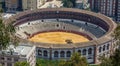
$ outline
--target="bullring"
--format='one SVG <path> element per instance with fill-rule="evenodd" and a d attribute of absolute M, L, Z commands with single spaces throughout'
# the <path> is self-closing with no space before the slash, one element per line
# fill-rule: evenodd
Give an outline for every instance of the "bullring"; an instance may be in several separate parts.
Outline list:
<path fill-rule="evenodd" d="M 114 38 L 111 37 L 111 36 L 114 31 L 116 27 L 116 25 L 112 19 L 98 13 L 95 13 L 83 10 L 68 8 L 56 8 L 52 9 L 46 8 L 48 9 L 43 9 L 28 11 L 26 11 L 11 17 L 9 19 L 5 20 L 6 25 L 7 24 L 12 22 L 15 27 L 16 31 L 16 33 L 15 35 L 19 37 L 21 41 L 27 44 L 31 44 L 36 46 L 36 54 L 38 58 L 50 59 L 54 60 L 59 59 L 69 59 L 72 53 L 77 52 L 78 52 L 87 58 L 88 62 L 91 63 L 99 63 L 98 57 L 102 55 L 109 56 L 115 48 L 114 43 L 115 43 Z M 52 32 L 50 31 L 69 32 L 70 32 L 82 35 L 89 39 L 91 41 L 85 42 L 75 43 L 73 44 L 72 42 L 67 44 L 54 44 L 50 43 L 32 42 L 28 40 L 28 39 L 36 34 L 44 32 Z"/>

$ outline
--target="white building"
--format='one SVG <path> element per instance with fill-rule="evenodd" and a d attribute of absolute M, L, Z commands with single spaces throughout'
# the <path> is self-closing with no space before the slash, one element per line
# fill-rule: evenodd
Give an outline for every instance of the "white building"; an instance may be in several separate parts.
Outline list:
<path fill-rule="evenodd" d="M 37 4 L 38 8 L 37 6 L 38 9 L 43 8 L 60 8 L 62 6 L 62 2 L 60 1 L 55 0 L 51 1 L 43 0 L 38 0 Z"/>
<path fill-rule="evenodd" d="M 76 7 L 81 9 L 85 9 L 89 8 L 90 4 L 89 6 L 88 0 L 76 0 Z"/>
<path fill-rule="evenodd" d="M 36 53 L 35 48 L 37 47 L 33 46 L 25 45 L 20 45 L 16 47 L 15 47 L 12 45 L 11 44 L 8 48 L 8 49 L 0 51 L 0 64 L 2 64 L 4 66 L 14 66 L 14 62 L 15 63 L 19 61 L 26 61 L 31 64 L 29 65 L 31 66 L 35 66 L 36 62 L 36 55 L 35 57 Z"/>

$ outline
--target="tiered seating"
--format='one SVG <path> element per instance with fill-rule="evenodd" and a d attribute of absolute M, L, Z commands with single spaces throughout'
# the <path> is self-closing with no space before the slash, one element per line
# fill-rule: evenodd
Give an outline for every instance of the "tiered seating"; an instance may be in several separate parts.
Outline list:
<path fill-rule="evenodd" d="M 62 22 L 71 24 L 82 28 L 85 29 L 85 30 L 90 32 L 98 38 L 99 37 L 103 35 L 106 31 L 96 25 L 89 23 L 88 22 L 86 26 L 85 22 L 76 20 L 75 19 L 73 23 L 71 20 L 72 19 L 59 19 L 59 22 Z M 50 21 L 48 22 L 52 21 L 50 22 L 54 21 L 54 22 L 58 20 L 54 19 L 47 19 L 44 21 Z"/>
<path fill-rule="evenodd" d="M 16 30 L 17 31 L 16 35 L 20 37 L 20 35 L 22 35 L 21 38 L 26 38 L 34 34 L 35 33 L 44 31 L 57 30 L 64 30 L 68 31 L 66 30 L 73 31 L 82 32 L 86 34 L 95 38 L 97 37 L 97 38 L 101 36 L 106 32 L 99 27 L 95 25 L 89 23 L 85 24 L 84 22 L 75 20 L 73 22 L 69 19 L 59 19 L 58 21 L 55 19 L 45 19 L 45 21 L 44 19 L 42 23 L 42 20 L 39 20 L 28 22 L 22 25 L 19 25 L 19 30 L 17 25 Z"/>

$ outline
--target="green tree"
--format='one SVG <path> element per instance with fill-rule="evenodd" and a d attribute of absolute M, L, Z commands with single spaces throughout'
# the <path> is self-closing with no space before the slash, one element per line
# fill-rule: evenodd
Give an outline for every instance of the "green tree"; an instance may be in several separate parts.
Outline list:
<path fill-rule="evenodd" d="M 13 27 L 12 23 L 6 24 L 3 22 L 2 18 L 0 18 L 0 50 L 6 49 L 9 45 L 11 43 L 15 45 L 17 45 L 18 41 L 19 42 L 18 38 L 14 35 L 15 31 L 14 26 Z M 2 13 L 3 12 L 0 12 L 0 16 Z"/>
<path fill-rule="evenodd" d="M 73 53 L 73 54 L 70 59 L 71 60 L 66 61 L 63 61 L 59 63 L 59 66 L 88 66 L 88 63 L 85 57 L 83 57 L 78 53 Z"/>
<path fill-rule="evenodd" d="M 20 61 L 22 62 L 17 62 L 13 65 L 16 66 L 30 66 L 29 63 L 28 63 L 25 61 Z"/>
<path fill-rule="evenodd" d="M 88 66 L 88 63 L 85 57 L 82 56 L 78 53 L 74 53 L 71 58 L 70 61 L 72 61 L 73 65 L 74 66 Z"/>
<path fill-rule="evenodd" d="M 112 55 L 110 59 L 112 60 L 112 62 L 113 66 L 120 66 L 120 49 L 118 49 L 120 48 L 116 49 L 113 55 Z M 116 40 L 117 40 L 116 44 L 114 45 L 120 47 L 120 24 L 118 22 L 117 27 L 114 32 L 114 35 L 113 35 L 115 39 Z"/>
<path fill-rule="evenodd" d="M 75 7 L 76 1 L 77 0 L 62 0 L 63 6 L 69 8 Z"/>
<path fill-rule="evenodd" d="M 113 36 L 114 36 L 116 40 L 120 40 L 120 24 L 118 22 L 117 27 L 114 32 Z"/>
<path fill-rule="evenodd" d="M 101 62 L 100 66 L 120 66 L 120 50 L 117 49 L 113 55 L 111 56 L 110 57 L 110 58 L 101 57 L 101 59 L 100 57 Z"/>
<path fill-rule="evenodd" d="M 0 8 L 0 13 L 4 12 L 2 11 L 4 10 Z"/>
<path fill-rule="evenodd" d="M 8 47 L 10 43 L 15 44 L 17 44 L 18 41 L 16 36 L 13 34 L 15 33 L 14 26 L 12 24 L 6 25 L 4 24 L 2 19 L 0 19 L 0 50 L 5 49 Z"/>
<path fill-rule="evenodd" d="M 72 2 L 74 8 L 76 5 L 76 0 L 69 0 Z"/>
<path fill-rule="evenodd" d="M 101 62 L 99 66 L 113 66 L 112 61 L 110 58 L 106 58 L 103 56 L 101 57 L 100 58 Z"/>
<path fill-rule="evenodd" d="M 0 13 L 4 12 L 3 11 L 2 6 L 3 2 L 0 2 Z"/>
<path fill-rule="evenodd" d="M 120 66 L 120 50 L 118 49 L 117 48 L 115 52 L 111 57 L 113 66 Z"/>

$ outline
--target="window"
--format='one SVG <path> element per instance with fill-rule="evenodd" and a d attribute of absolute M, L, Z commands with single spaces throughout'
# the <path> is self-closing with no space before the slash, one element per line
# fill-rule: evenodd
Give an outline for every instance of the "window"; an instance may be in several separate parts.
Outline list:
<path fill-rule="evenodd" d="M 109 50 L 109 46 L 111 45 L 107 44 L 107 50 Z"/>
<path fill-rule="evenodd" d="M 54 53 L 54 57 L 58 57 L 58 51 L 55 51 Z"/>
<path fill-rule="evenodd" d="M 88 59 L 92 59 L 93 58 L 89 56 Z"/>
<path fill-rule="evenodd" d="M 12 63 L 7 63 L 7 66 L 12 66 Z"/>
<path fill-rule="evenodd" d="M 44 20 L 40 20 L 43 22 L 44 22 Z"/>
<path fill-rule="evenodd" d="M 4 60 L 4 57 L 1 57 L 1 60 Z"/>
<path fill-rule="evenodd" d="M 62 51 L 60 53 L 60 57 L 64 57 L 65 53 L 66 52 Z"/>
<path fill-rule="evenodd" d="M 65 29 L 65 26 L 62 28 Z"/>
<path fill-rule="evenodd" d="M 30 23 L 27 24 L 30 25 Z"/>
<path fill-rule="evenodd" d="M 102 47 L 99 47 L 99 54 L 102 50 Z"/>
<path fill-rule="evenodd" d="M 88 50 L 88 54 L 92 54 L 92 48 L 89 48 Z"/>
<path fill-rule="evenodd" d="M 8 61 L 11 61 L 13 59 L 11 58 L 7 58 Z"/>
<path fill-rule="evenodd" d="M 38 50 L 38 55 L 41 56 L 42 56 L 42 51 L 40 50 Z"/>
<path fill-rule="evenodd" d="M 71 55 L 71 51 L 67 51 L 67 57 L 70 57 Z"/>
<path fill-rule="evenodd" d="M 81 54 L 81 50 L 78 50 L 78 53 Z"/>
<path fill-rule="evenodd" d="M 86 55 L 86 49 L 83 49 L 83 53 L 82 51 L 83 55 Z"/>
<path fill-rule="evenodd" d="M 18 58 L 14 58 L 14 61 L 18 61 Z"/>
<path fill-rule="evenodd" d="M 59 24 L 55 25 L 58 27 L 59 27 Z"/>
<path fill-rule="evenodd" d="M 103 47 L 103 51 L 105 51 L 105 44 Z"/>
<path fill-rule="evenodd" d="M 43 53 L 44 57 L 46 57 L 48 56 L 48 53 L 45 49 L 44 51 L 44 55 Z"/>

